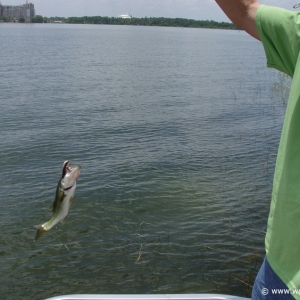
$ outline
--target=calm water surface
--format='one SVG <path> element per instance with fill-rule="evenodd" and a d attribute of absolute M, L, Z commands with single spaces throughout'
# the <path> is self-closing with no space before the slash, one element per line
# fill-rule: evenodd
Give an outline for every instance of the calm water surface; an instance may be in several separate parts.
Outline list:
<path fill-rule="evenodd" d="M 285 106 L 276 92 L 281 85 L 276 72 L 267 69 L 262 45 L 242 32 L 194 29 L 117 26 L 0 24 L 0 128 L 1 132 L 0 153 L 0 287 L 2 299 L 44 299 L 51 296 L 75 293 L 224 293 L 247 296 L 264 254 L 264 235 L 268 213 L 274 166 Z M 59 224 L 34 244 L 35 231 L 32 227 L 48 220 L 51 216 L 49 209 L 54 199 L 56 186 L 60 176 L 62 163 L 66 158 L 83 166 L 75 197 L 65 224 Z"/>

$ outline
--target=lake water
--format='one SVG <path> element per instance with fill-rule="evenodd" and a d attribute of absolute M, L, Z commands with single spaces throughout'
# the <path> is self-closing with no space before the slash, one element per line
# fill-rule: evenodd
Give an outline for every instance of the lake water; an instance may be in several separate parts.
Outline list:
<path fill-rule="evenodd" d="M 264 235 L 268 215 L 275 159 L 285 110 L 280 91 L 287 88 L 277 72 L 267 69 L 263 46 L 243 32 L 235 31 L 148 27 L 47 24 L 2 24 L 0 26 L 0 127 L 1 131 L 0 154 L 0 287 L 2 299 L 42 299 L 63 294 L 83 293 L 221 293 L 248 296 L 264 255 Z M 56 226 L 35 243 L 33 227 L 50 219 L 51 213 L 49 209 L 54 199 L 56 186 L 61 174 L 62 162 L 68 159 L 83 166 L 74 199 L 65 223 Z"/>

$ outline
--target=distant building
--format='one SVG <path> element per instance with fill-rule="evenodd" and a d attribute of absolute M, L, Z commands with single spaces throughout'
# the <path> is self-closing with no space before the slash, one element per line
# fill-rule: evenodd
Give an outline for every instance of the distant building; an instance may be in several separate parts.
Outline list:
<path fill-rule="evenodd" d="M 29 23 L 34 16 L 35 18 L 35 13 L 34 4 L 30 3 L 28 3 L 28 0 L 26 0 L 26 4 L 16 6 L 8 5 L 2 5 L 0 2 L 0 18 L 4 17 L 8 17 L 8 21 L 12 21 L 17 20 L 21 17 L 24 17 L 26 23 Z"/>
<path fill-rule="evenodd" d="M 0 21 L 2 19 L 3 13 L 3 7 L 0 1 Z"/>
<path fill-rule="evenodd" d="M 132 14 L 131 16 L 128 12 L 127 14 L 122 14 L 118 15 L 118 18 L 127 19 L 131 19 L 132 18 Z"/>

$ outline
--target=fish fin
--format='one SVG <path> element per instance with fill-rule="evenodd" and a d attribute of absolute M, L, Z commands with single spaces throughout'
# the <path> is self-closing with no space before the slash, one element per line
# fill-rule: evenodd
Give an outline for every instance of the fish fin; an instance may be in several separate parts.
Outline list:
<path fill-rule="evenodd" d="M 61 202 L 64 202 L 62 201 L 66 198 L 66 194 L 63 193 L 60 199 Z"/>
<path fill-rule="evenodd" d="M 69 202 L 70 206 L 73 201 L 74 197 L 74 196 L 72 197 L 70 197 Z"/>
<path fill-rule="evenodd" d="M 54 212 L 55 211 L 56 211 L 57 206 L 64 200 L 66 196 L 62 190 L 60 188 L 59 183 L 56 190 L 56 192 L 55 199 L 51 207 L 50 206 L 50 210 Z"/>
<path fill-rule="evenodd" d="M 63 223 L 61 224 L 64 224 L 67 217 L 67 216 L 59 222 Z"/>
<path fill-rule="evenodd" d="M 36 240 L 40 238 L 44 235 L 47 230 L 45 230 L 42 224 L 40 225 L 35 226 L 33 227 L 37 229 L 37 232 L 35 237 L 35 241 Z"/>

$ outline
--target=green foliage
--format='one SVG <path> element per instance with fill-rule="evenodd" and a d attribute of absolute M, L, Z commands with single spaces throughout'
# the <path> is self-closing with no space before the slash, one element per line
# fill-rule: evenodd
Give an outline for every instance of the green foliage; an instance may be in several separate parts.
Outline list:
<path fill-rule="evenodd" d="M 43 23 L 44 21 L 43 17 L 41 15 L 37 15 L 31 19 L 31 22 L 34 23 Z"/>
<path fill-rule="evenodd" d="M 207 28 L 232 29 L 240 29 L 233 24 L 225 22 L 218 22 L 210 20 L 203 21 L 199 21 L 190 19 L 178 18 L 146 18 L 148 17 L 142 18 L 136 18 L 126 19 L 111 17 L 92 16 L 90 17 L 85 16 L 83 17 L 70 17 L 65 20 L 66 23 L 79 24 L 100 24 L 123 25 L 129 25 L 152 26 L 157 26 L 180 27 Z"/>
<path fill-rule="evenodd" d="M 48 17 L 46 18 L 45 16 L 44 20 L 46 19 L 48 23 L 53 23 L 55 21 L 60 21 L 65 22 L 66 20 L 66 18 L 64 17 L 60 17 L 54 16 L 56 17 Z"/>
<path fill-rule="evenodd" d="M 18 20 L 19 23 L 24 23 L 25 21 L 25 20 L 24 16 L 20 16 Z"/>
<path fill-rule="evenodd" d="M 8 22 L 9 20 L 7 16 L 3 16 L 1 20 L 4 22 Z"/>

